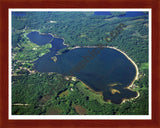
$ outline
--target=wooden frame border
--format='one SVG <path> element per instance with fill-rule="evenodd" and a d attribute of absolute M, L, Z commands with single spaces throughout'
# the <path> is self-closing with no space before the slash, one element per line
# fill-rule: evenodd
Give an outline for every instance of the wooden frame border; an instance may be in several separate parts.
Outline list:
<path fill-rule="evenodd" d="M 16 0 L 12 1 L 8 0 L 0 0 L 0 65 L 1 63 L 0 70 L 0 76 L 1 74 L 0 81 L 0 127 L 5 128 L 15 128 L 13 127 L 20 128 L 33 127 L 44 128 L 59 127 L 63 128 L 70 127 L 78 127 L 82 128 L 87 127 L 120 127 L 118 128 L 125 127 L 145 127 L 143 128 L 152 127 L 156 128 L 160 127 L 160 121 L 159 123 L 160 115 L 160 109 L 159 111 L 160 105 L 160 86 L 159 88 L 160 82 L 159 78 L 160 76 L 160 70 L 159 66 L 160 62 L 159 56 L 159 43 L 158 36 L 160 36 L 158 30 L 160 30 L 160 25 L 157 23 L 160 23 L 160 19 L 157 17 L 160 17 L 159 13 L 160 5 L 160 0 L 136 0 L 132 1 L 126 0 L 111 0 L 107 1 L 103 0 L 67 0 L 58 0 L 60 1 L 52 0 L 48 0 L 44 1 L 36 0 L 29 1 L 23 0 Z M 8 35 L 8 8 L 151 8 L 152 10 L 152 120 L 9 120 L 8 117 L 8 40 L 9 42 Z"/>

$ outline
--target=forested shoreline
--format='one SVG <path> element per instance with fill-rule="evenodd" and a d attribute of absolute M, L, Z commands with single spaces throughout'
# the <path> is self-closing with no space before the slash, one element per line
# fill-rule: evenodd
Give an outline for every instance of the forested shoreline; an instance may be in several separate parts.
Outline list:
<path fill-rule="evenodd" d="M 20 16 L 12 15 L 12 68 L 13 66 L 12 75 L 12 104 L 20 103 L 23 104 L 28 104 L 28 106 L 22 105 L 12 105 L 12 115 L 39 115 L 52 114 L 59 115 L 57 114 L 68 115 L 84 114 L 93 115 L 148 115 L 148 42 L 148 15 L 133 17 L 117 18 L 117 15 L 103 16 L 96 16 L 88 12 L 69 12 L 71 13 L 59 12 L 55 13 L 49 12 L 26 12 L 24 16 Z M 92 92 L 85 87 L 82 82 L 73 79 L 69 79 L 57 73 L 40 73 L 35 71 L 33 62 L 50 51 L 48 49 L 52 47 L 50 43 L 40 46 L 29 41 L 25 34 L 32 30 L 38 30 L 42 33 L 50 33 L 55 35 L 55 36 L 64 38 L 65 42 L 69 47 L 82 46 L 94 46 L 99 44 L 106 45 L 105 37 L 118 26 L 119 23 L 123 23 L 127 26 L 122 33 L 119 34 L 112 42 L 107 44 L 109 46 L 113 46 L 123 51 L 136 62 L 140 72 L 139 76 L 139 80 L 135 81 L 132 91 L 139 91 L 140 96 L 136 99 L 123 103 L 119 105 L 108 102 L 104 102 L 102 97 Z"/>

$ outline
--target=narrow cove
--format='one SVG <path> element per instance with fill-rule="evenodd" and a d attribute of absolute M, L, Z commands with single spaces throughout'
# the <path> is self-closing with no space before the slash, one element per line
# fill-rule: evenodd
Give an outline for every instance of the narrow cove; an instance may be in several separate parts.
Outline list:
<path fill-rule="evenodd" d="M 92 89 L 97 92 L 99 92 L 103 94 L 103 99 L 106 101 L 111 101 L 112 103 L 119 104 L 124 100 L 122 99 L 130 99 L 137 96 L 137 92 L 134 92 L 128 89 L 127 87 L 134 81 L 137 76 L 137 70 L 135 66 L 124 54 L 117 50 L 112 48 L 104 48 L 104 49 L 87 63 L 85 67 L 81 69 L 78 73 L 76 71 L 74 75 L 80 80 Z M 92 48 L 76 48 L 64 53 L 60 55 L 56 55 L 57 51 L 61 49 L 68 47 L 62 43 L 64 40 L 60 38 L 56 38 L 52 39 L 46 34 L 42 36 L 40 33 L 36 34 L 32 32 L 27 35 L 30 40 L 35 43 L 39 45 L 43 45 L 49 42 L 49 40 L 52 45 L 52 49 L 51 47 L 50 52 L 45 55 L 41 57 L 36 61 L 35 62 L 35 69 L 40 72 L 55 72 L 69 76 L 72 75 L 70 72 L 73 68 L 77 66 L 84 56 L 88 55 L 88 51 L 94 49 Z M 57 59 L 55 63 L 51 58 L 55 55 Z M 38 44 L 39 40 L 40 37 L 43 40 L 41 44 Z M 99 47 L 97 50 L 100 49 Z M 42 38 L 44 37 L 45 39 Z"/>

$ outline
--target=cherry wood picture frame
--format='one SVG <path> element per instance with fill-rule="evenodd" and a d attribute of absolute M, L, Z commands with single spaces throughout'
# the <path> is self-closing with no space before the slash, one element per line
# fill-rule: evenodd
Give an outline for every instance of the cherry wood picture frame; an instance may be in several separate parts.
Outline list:
<path fill-rule="evenodd" d="M 13 0 L 15 1 L 7 0 L 0 0 L 0 128 L 58 128 L 75 128 L 73 127 L 82 128 L 97 128 L 101 127 L 106 128 L 110 127 L 115 128 L 113 127 L 123 128 L 127 127 L 148 128 L 160 128 L 160 109 L 159 111 L 160 105 L 160 70 L 159 66 L 160 62 L 160 56 L 159 47 L 160 49 L 159 38 L 160 34 L 158 30 L 160 30 L 160 0 L 136 0 L 132 1 L 128 0 L 57 0 L 33 0 L 29 1 L 25 0 Z M 8 84 L 9 84 L 8 79 L 8 59 L 9 53 L 8 55 L 9 37 L 9 21 L 8 23 L 9 8 L 107 8 L 128 8 L 135 8 L 139 9 L 148 8 L 152 9 L 152 67 L 152 111 L 152 120 L 138 120 L 140 119 L 134 120 L 9 120 L 9 113 L 8 95 L 9 97 L 8 89 L 9 91 Z"/>

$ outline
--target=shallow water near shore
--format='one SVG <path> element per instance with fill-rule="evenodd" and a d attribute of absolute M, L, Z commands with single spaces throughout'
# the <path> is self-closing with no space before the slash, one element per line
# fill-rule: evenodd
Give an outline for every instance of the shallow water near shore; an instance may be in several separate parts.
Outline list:
<path fill-rule="evenodd" d="M 127 57 L 120 52 L 114 49 L 108 48 L 101 49 L 99 48 L 77 48 L 69 51 L 61 55 L 56 55 L 57 51 L 61 49 L 66 47 L 63 43 L 64 40 L 59 38 L 54 38 L 52 42 L 51 41 L 52 47 L 49 53 L 41 57 L 36 61 L 35 62 L 35 69 L 40 72 L 56 72 L 62 74 L 75 76 L 95 91 L 103 93 L 103 97 L 105 101 L 111 100 L 110 101 L 116 104 L 120 104 L 121 103 L 123 99 L 129 99 L 137 96 L 137 93 L 125 88 L 130 85 L 130 84 L 134 79 L 136 75 L 136 71 L 135 67 Z M 58 57 L 56 62 L 55 62 L 50 58 L 54 56 Z M 93 51 L 97 51 L 93 54 Z"/>

